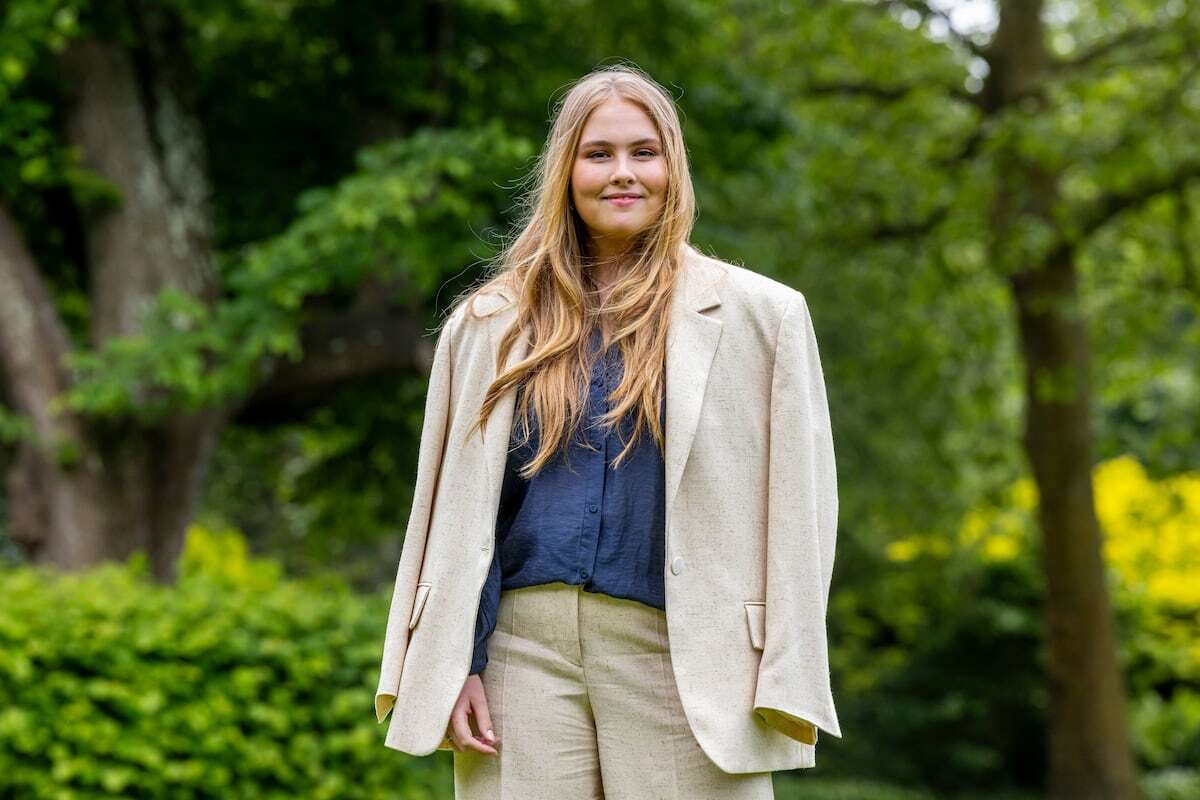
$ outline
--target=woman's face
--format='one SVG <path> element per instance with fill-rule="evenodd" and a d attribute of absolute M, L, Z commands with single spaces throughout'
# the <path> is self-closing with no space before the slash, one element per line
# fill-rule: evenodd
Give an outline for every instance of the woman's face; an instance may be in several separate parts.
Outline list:
<path fill-rule="evenodd" d="M 575 157 L 570 189 L 575 208 L 590 232 L 593 255 L 602 256 L 618 254 L 629 245 L 633 237 L 655 221 L 663 209 L 667 187 L 667 167 L 661 143 L 652 120 L 636 103 L 618 98 L 611 98 L 591 112 L 585 123 Z"/>

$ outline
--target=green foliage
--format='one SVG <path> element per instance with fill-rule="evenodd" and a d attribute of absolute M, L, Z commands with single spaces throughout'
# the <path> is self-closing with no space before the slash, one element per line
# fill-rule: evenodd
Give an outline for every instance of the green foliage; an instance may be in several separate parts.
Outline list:
<path fill-rule="evenodd" d="M 825 764 L 838 773 L 873 776 L 908 785 L 926 785 L 940 792 L 963 792 L 982 787 L 1037 788 L 1045 769 L 1043 746 L 1047 707 L 1041 607 L 1044 589 L 1035 524 L 1037 493 L 1030 480 L 1021 480 L 993 505 L 982 505 L 966 516 L 952 537 L 919 533 L 892 543 L 882 552 L 862 550 L 852 537 L 839 555 L 838 584 L 830 604 L 833 672 L 839 678 L 843 729 L 855 732 L 841 740 L 826 739 Z M 1200 474 L 1190 473 L 1153 481 L 1135 458 L 1122 457 L 1102 463 L 1094 471 L 1096 507 L 1102 530 L 1125 678 L 1129 688 L 1131 731 L 1149 797 L 1172 798 L 1180 787 L 1198 785 L 1200 772 L 1185 769 L 1200 763 L 1200 652 L 1195 633 L 1200 627 Z"/>
<path fill-rule="evenodd" d="M 61 797 L 362 797 L 449 798 L 450 771 L 444 759 L 413 759 L 385 748 L 370 707 L 389 592 L 357 595 L 339 578 L 289 579 L 273 559 L 252 557 L 239 533 L 192 526 L 174 589 L 151 584 L 144 558 L 67 577 L 27 566 L 0 573 L 0 796 Z M 1038 616 L 1039 576 L 1028 537 L 1029 485 L 1020 484 L 1004 509 L 982 509 L 965 522 L 951 545 L 926 536 L 889 548 L 883 562 L 864 567 L 871 554 L 845 550 L 838 558 L 881 573 L 880 580 L 836 590 L 830 618 L 844 739 L 824 738 L 819 773 L 777 778 L 780 799 L 921 800 L 937 796 L 1026 800 L 1040 784 L 1045 709 Z M 1149 800 L 1182 800 L 1200 784 L 1196 763 L 1200 708 L 1194 609 L 1169 604 L 1170 582 L 1148 592 L 1138 576 L 1136 549 L 1114 556 L 1123 645 L 1134 696 L 1131 716 Z M 1143 511 L 1165 492 L 1163 485 L 1142 481 L 1127 462 L 1114 462 L 1099 469 L 1100 485 L 1115 497 L 1122 481 Z M 1105 514 L 1111 530 L 1119 530 L 1117 518 Z"/>
<path fill-rule="evenodd" d="M 234 519 L 253 539 L 259 552 L 268 552 L 285 564 L 290 575 L 306 575 L 336 567 L 337 573 L 363 590 L 393 581 L 401 537 L 412 499 L 412 476 L 416 474 L 416 449 L 406 445 L 419 438 L 428 378 L 423 376 L 399 380 L 368 380 L 335 397 L 303 421 L 267 429 L 230 428 L 216 454 L 204 500 L 206 518 Z"/>
<path fill-rule="evenodd" d="M 775 782 L 775 800 L 958 800 L 1035 800 L 1041 795 L 1022 791 L 987 791 L 976 789 L 957 795 L 912 788 L 862 779 L 833 780 L 809 777 L 803 773 L 787 773 L 777 775 Z M 1156 795 L 1147 800 L 1167 800 Z"/>
<path fill-rule="evenodd" d="M 61 51 L 70 38 L 79 34 L 79 12 L 88 6 L 87 0 L 8 0 L 0 9 L 0 196 L 15 196 L 19 190 L 49 186 L 66 177 L 79 177 L 73 162 L 59 146 L 53 130 L 52 103 L 29 86 L 31 74 L 41 69 L 48 54 Z"/>
<path fill-rule="evenodd" d="M 366 279 L 399 281 L 403 294 L 393 299 L 416 309 L 434 304 L 437 288 L 468 260 L 478 243 L 462 235 L 462 230 L 482 230 L 498 222 L 497 210 L 507 203 L 496 184 L 533 152 L 529 142 L 508 136 L 497 122 L 471 130 L 422 130 L 405 139 L 385 142 L 366 149 L 358 157 L 358 171 L 331 188 L 312 189 L 298 200 L 299 217 L 280 236 L 242 248 L 225 263 L 226 285 L 232 296 L 211 308 L 182 292 L 166 289 L 145 318 L 143 334 L 107 339 L 99 350 L 73 352 L 67 361 L 79 380 L 60 399 L 61 406 L 99 417 L 135 416 L 147 422 L 247 393 L 257 386 L 263 358 L 284 357 L 294 361 L 302 357 L 299 335 L 305 317 L 304 301 L 319 295 L 348 295 Z"/>
<path fill-rule="evenodd" d="M 33 438 L 35 432 L 31 420 L 26 416 L 14 413 L 3 406 L 0 406 L 0 444 L 11 444 L 21 440 Z"/>
<path fill-rule="evenodd" d="M 700 209 L 695 239 L 704 246 L 806 291 L 819 330 L 839 444 L 839 466 L 859 487 L 844 496 L 845 517 L 876 548 L 919 527 L 946 528 L 971 505 L 1019 475 L 1022 380 L 1002 260 L 1045 250 L 1047 233 L 1075 242 L 1079 226 L 1109 195 L 1161 175 L 1186 157 L 1196 119 L 1187 55 L 1197 27 L 1196 5 L 1135 0 L 1078 3 L 1048 21 L 1048 43 L 1064 59 L 1143 22 L 1150 31 L 1085 66 L 1056 71 L 1043 102 L 990 118 L 975 101 L 986 72 L 982 58 L 950 45 L 903 2 L 720 3 L 685 1 L 562 5 L 541 0 L 460 3 L 451 17 L 427 17 L 425 6 L 298 0 L 173 0 L 185 26 L 184 69 L 195 81 L 213 188 L 214 238 L 225 274 L 262 295 L 237 292 L 206 313 L 179 297 L 164 297 L 145 337 L 82 355 L 73 406 L 93 414 L 153 418 L 254 389 L 264 356 L 296 357 L 301 305 L 327 285 L 330 305 L 348 301 L 371 276 L 413 275 L 396 297 L 433 319 L 442 296 L 434 288 L 471 272 L 489 234 L 509 219 L 516 182 L 544 131 L 551 102 L 574 77 L 620 53 L 649 70 L 679 99 Z M 1194 421 L 1200 387 L 1194 376 L 1200 343 L 1194 296 L 1183 292 L 1195 236 L 1185 223 L 1194 190 L 1128 211 L 1077 246 L 1093 346 L 1100 454 L 1135 452 L 1159 469 L 1183 469 L 1200 455 Z M 55 181 L 33 165 L 27 181 L 16 178 L 25 162 L 68 162 L 56 112 L 69 107 L 50 81 L 30 81 L 51 71 L 51 39 L 77 34 L 79 8 L 99 27 L 121 27 L 119 6 L 68 0 L 10 0 L 0 48 L 29 66 L 8 103 L 0 103 L 0 147 L 33 149 L 7 160 L 22 224 L 45 272 L 55 272 L 56 301 L 81 345 L 87 345 L 86 252 L 74 215 L 44 189 Z M 1062 168 L 1054 219 L 1062 231 L 1022 223 L 1000 242 L 993 228 L 997 151 L 1009 145 L 1036 162 Z M 354 159 L 362 145 L 398 136 L 414 163 L 379 172 Z M 76 207 L 109 203 L 107 187 L 81 170 L 68 181 Z M 496 119 L 516 148 L 468 143 Z M 297 198 L 314 185 L 313 204 L 297 213 Z M 464 161 L 475 177 L 456 178 Z"/>
<path fill-rule="evenodd" d="M 936 795 L 927 791 L 906 788 L 868 780 L 831 780 L 776 777 L 775 782 L 775 800 L 935 800 Z M 987 795 L 987 800 L 993 800 L 992 795 Z"/>
<path fill-rule="evenodd" d="M 1193 800 L 1200 795 L 1200 769 L 1175 768 L 1163 770 L 1148 776 L 1142 782 L 1142 787 L 1148 800 Z"/>
<path fill-rule="evenodd" d="M 881 561 L 877 555 L 851 547 L 839 554 L 839 561 L 854 561 L 873 579 L 836 589 L 831 602 L 832 670 L 839 680 L 839 705 L 843 728 L 854 733 L 826 747 L 826 762 L 840 774 L 858 774 L 910 785 L 924 785 L 941 792 L 958 792 L 973 788 L 1039 787 L 1044 767 L 1042 740 L 1047 703 L 1040 658 L 1039 576 L 1031 564 L 987 561 L 974 552 L 959 552 L 923 558 L 899 568 Z"/>
<path fill-rule="evenodd" d="M 620 52 L 646 68 L 679 98 L 701 213 L 695 239 L 718 254 L 790 283 L 808 295 L 819 331 L 846 490 L 831 631 L 847 739 L 823 739 L 822 770 L 951 788 L 1039 781 L 1045 699 L 1038 647 L 1040 579 L 1027 490 L 1004 491 L 1025 466 L 1019 447 L 1023 390 L 1006 273 L 1059 244 L 1073 244 L 1093 356 L 1098 454 L 1135 453 L 1159 475 L 1195 467 L 1200 339 L 1195 289 L 1195 187 L 1125 206 L 1122 198 L 1194 161 L 1197 4 L 1151 0 L 1098 0 L 1064 5 L 1046 18 L 1053 55 L 1068 60 L 1109 39 L 1097 58 L 1054 70 L 1036 101 L 989 116 L 971 95 L 989 75 L 981 57 L 945 43 L 908 3 L 699 1 L 560 4 L 541 0 L 472 0 L 439 17 L 426 5 L 296 0 L 169 0 L 187 27 L 179 66 L 196 81 L 214 194 L 215 240 L 228 294 L 211 310 L 176 291 L 161 296 L 142 337 L 111 340 L 71 362 L 81 383 L 65 402 L 88 415 L 147 420 L 254 390 L 265 358 L 295 356 L 311 299 L 332 307 L 358 295 L 367 281 L 398 279 L 392 299 L 431 319 L 510 215 L 516 183 L 543 134 L 550 99 L 579 74 Z M 268 432 L 231 428 L 209 474 L 210 519 L 234 519 L 286 564 L 334 564 L 357 579 L 395 563 L 378 541 L 402 526 L 424 392 L 420 380 L 339 390 L 317 414 Z M 16 572 L 3 577 L 0 631 L 24 631 L 0 642 L 0 788 L 15 775 L 64 775 L 64 796 L 121 794 L 71 776 L 72 751 L 99 752 L 48 711 L 84 703 L 89 734 L 111 732 L 112 712 L 77 687 L 108 675 L 73 654 L 90 630 L 70 614 L 135 631 L 186 624 L 117 616 L 96 594 L 136 595 L 174 621 L 247 614 L 251 633 L 314 635 L 312 626 L 263 616 L 297 585 L 220 538 L 193 532 L 179 591 L 154 590 L 124 572 L 66 579 Z M 78 344 L 90 346 L 86 225 L 119 198 L 63 144 L 65 96 L 54 80 L 53 55 L 85 25 L 121 30 L 133 54 L 143 45 L 123 6 L 79 0 L 8 0 L 0 13 L 0 183 Z M 1128 472 L 1116 483 L 1098 474 L 1097 496 L 1108 539 L 1136 744 L 1152 798 L 1196 797 L 1198 756 L 1195 543 L 1173 528 L 1107 507 L 1120 496 L 1144 500 L 1149 519 L 1180 519 L 1166 491 Z M 173 701 L 131 727 L 135 742 L 170 752 L 174 770 L 249 773 L 261 749 L 185 759 L 180 712 L 224 726 L 225 666 L 211 654 L 200 657 L 193 705 L 182 688 L 136 685 Z M 1005 232 L 993 227 L 1000 153 L 1013 152 L 1053 172 L 1052 223 L 1021 217 Z M 364 794 L 380 786 L 378 730 L 358 754 L 328 755 Z M 878 784 L 808 782 L 809 797 L 904 797 Z M 9 665 L 22 657 L 38 670 L 14 704 Z M 25 421 L 0 411 L 0 442 L 28 435 Z M 11 742 L 33 736 L 60 749 L 28 759 Z M 187 663 L 171 650 L 148 655 L 148 671 Z M 1116 204 L 1124 213 L 1091 231 L 1094 214 Z M 1033 187 L 1014 186 L 1011 202 L 1040 200 Z M 257 669 L 265 656 L 249 646 L 235 654 Z M 53 445 L 59 464 L 78 457 L 67 443 Z M 358 624 L 358 611 L 325 609 L 328 616 Z M 112 637 L 113 653 L 131 652 L 131 642 Z M 378 619 L 358 639 L 377 642 Z M 126 797 L 157 792 L 129 783 Z M 370 603 L 347 593 L 347 609 Z M 276 779 L 261 794 L 283 793 Z"/>
<path fill-rule="evenodd" d="M 407 374 L 364 381 L 331 397 L 329 402 L 297 422 L 265 428 L 231 427 L 226 431 L 212 463 L 205 491 L 203 519 L 232 520 L 253 539 L 255 550 L 269 553 L 295 575 L 331 569 L 364 591 L 394 581 L 401 536 L 411 501 L 418 449 L 409 445 L 420 437 L 428 376 Z"/>
<path fill-rule="evenodd" d="M 29 567 L 0 571 L 0 786 L 0 796 L 40 798 L 419 798 L 449 797 L 448 774 L 437 758 L 415 759 L 383 747 L 384 727 L 376 723 L 371 709 L 386 602 L 384 595 L 356 596 L 338 581 L 286 581 L 270 562 L 248 559 L 235 534 L 192 530 L 179 586 L 167 589 L 149 582 L 143 559 L 68 577 Z"/>
<path fill-rule="evenodd" d="M 250 590 L 266 592 L 278 588 L 283 579 L 283 569 L 275 559 L 251 557 L 245 537 L 232 528 L 213 529 L 193 524 L 188 531 L 185 548 L 179 563 L 179 573 L 182 580 L 208 580 L 233 590 Z"/>

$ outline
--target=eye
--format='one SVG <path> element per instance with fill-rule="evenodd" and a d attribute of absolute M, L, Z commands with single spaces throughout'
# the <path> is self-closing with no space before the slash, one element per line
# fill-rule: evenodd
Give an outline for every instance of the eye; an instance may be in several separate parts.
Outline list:
<path fill-rule="evenodd" d="M 656 151 L 650 148 L 640 148 L 635 154 L 639 156 L 644 155 L 651 157 L 658 155 Z M 586 155 L 586 158 L 590 159 L 595 156 L 602 155 L 607 155 L 607 151 L 594 151 Z"/>

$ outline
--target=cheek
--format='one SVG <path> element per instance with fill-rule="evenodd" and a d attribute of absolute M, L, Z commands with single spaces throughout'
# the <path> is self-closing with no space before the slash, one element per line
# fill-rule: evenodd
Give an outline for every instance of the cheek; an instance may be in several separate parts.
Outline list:
<path fill-rule="evenodd" d="M 668 177 L 665 165 L 654 168 L 645 175 L 643 181 L 647 186 L 652 187 L 655 193 L 659 195 L 665 194 L 668 183 Z"/>
<path fill-rule="evenodd" d="M 652 197 L 656 208 L 661 207 L 665 204 L 668 187 L 668 181 L 665 174 L 652 184 L 654 188 Z"/>
<path fill-rule="evenodd" d="M 588 169 L 588 165 L 580 163 L 573 169 L 572 176 L 572 186 L 577 191 L 581 191 L 585 193 L 591 193 L 595 191 L 597 187 L 598 181 L 597 175 L 595 170 Z"/>

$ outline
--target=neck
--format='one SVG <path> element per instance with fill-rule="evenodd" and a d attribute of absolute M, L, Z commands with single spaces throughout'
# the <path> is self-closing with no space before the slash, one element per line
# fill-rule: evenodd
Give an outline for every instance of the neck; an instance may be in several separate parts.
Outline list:
<path fill-rule="evenodd" d="M 633 260 L 629 243 L 625 242 L 618 246 L 600 239 L 589 243 L 588 250 L 583 259 L 583 265 L 595 285 L 601 288 L 612 284 L 629 262 Z"/>

